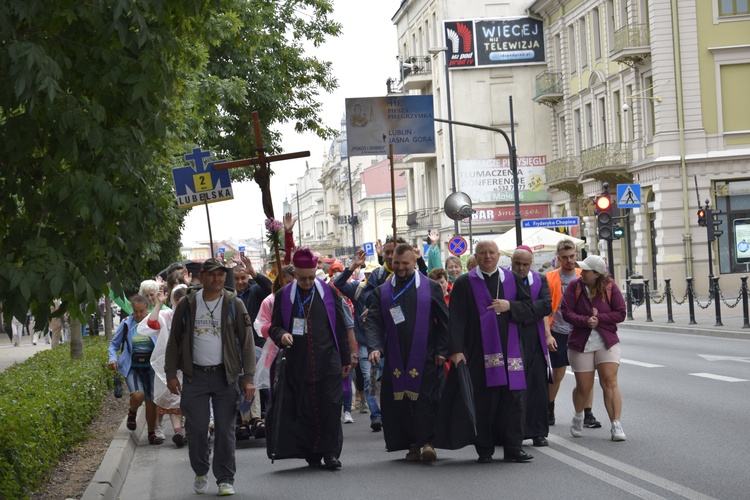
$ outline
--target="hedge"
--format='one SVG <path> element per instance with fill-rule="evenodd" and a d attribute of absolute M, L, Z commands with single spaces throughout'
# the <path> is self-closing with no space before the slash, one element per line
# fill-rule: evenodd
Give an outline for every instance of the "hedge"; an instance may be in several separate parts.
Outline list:
<path fill-rule="evenodd" d="M 86 437 L 87 427 L 99 411 L 104 396 L 112 384 L 112 372 L 107 369 L 107 340 L 103 337 L 84 337 L 84 358 L 76 360 L 71 359 L 69 344 L 40 352 L 24 362 L 12 366 L 0 374 L 0 498 L 28 498 L 59 461 L 61 455 Z"/>

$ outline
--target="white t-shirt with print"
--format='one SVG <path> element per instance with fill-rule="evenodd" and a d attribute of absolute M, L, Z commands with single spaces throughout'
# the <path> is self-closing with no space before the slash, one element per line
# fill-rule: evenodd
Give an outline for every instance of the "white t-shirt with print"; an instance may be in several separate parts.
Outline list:
<path fill-rule="evenodd" d="M 221 312 L 222 307 L 223 293 L 215 300 L 206 302 L 203 298 L 203 290 L 199 290 L 196 295 L 196 312 L 194 333 L 193 354 L 193 362 L 198 365 L 203 366 L 213 366 L 223 363 L 223 356 L 221 332 Z"/>

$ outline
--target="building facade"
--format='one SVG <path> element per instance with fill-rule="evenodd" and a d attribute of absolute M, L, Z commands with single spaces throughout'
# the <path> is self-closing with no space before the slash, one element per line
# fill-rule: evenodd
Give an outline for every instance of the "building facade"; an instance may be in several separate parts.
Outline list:
<path fill-rule="evenodd" d="M 604 253 L 606 242 L 597 243 L 592 201 L 607 181 L 614 196 L 616 184 L 640 184 L 641 207 L 620 212 L 631 238 L 615 241 L 614 275 L 622 284 L 629 268 L 650 280 L 652 288 L 663 289 L 665 279 L 670 279 L 677 297 L 685 291 L 685 277 L 694 277 L 697 294 L 707 294 L 709 266 L 716 276 L 749 271 L 750 245 L 741 243 L 750 235 L 750 108 L 743 89 L 750 74 L 750 13 L 743 2 L 715 0 L 571 0 L 536 0 L 529 10 L 544 20 L 547 69 L 538 75 L 533 99 L 548 111 L 552 154 L 545 170 L 554 216 L 580 215 L 589 250 Z M 723 234 L 711 246 L 711 264 L 706 228 L 698 226 L 697 210 L 706 201 L 724 212 L 718 217 Z M 727 277 L 721 282 L 731 289 L 739 288 L 739 280 Z"/>
<path fill-rule="evenodd" d="M 474 236 L 490 238 L 512 229 L 514 222 L 513 176 L 509 160 L 509 143 L 515 138 L 519 169 L 519 197 L 522 216 L 538 218 L 548 217 L 551 198 L 544 181 L 545 165 L 552 152 L 549 112 L 533 102 L 536 75 L 544 70 L 544 51 L 539 48 L 542 60 L 502 60 L 504 56 L 494 56 L 504 51 L 502 30 L 508 30 L 514 37 L 514 44 L 543 47 L 541 28 L 536 20 L 527 19 L 528 2 L 514 0 L 505 2 L 429 0 L 404 0 L 392 19 L 397 28 L 399 46 L 400 76 L 389 81 L 388 94 L 430 94 L 434 96 L 434 118 L 499 129 L 505 133 L 468 126 L 436 122 L 436 152 L 432 154 L 406 155 L 398 167 L 404 171 L 408 209 L 408 236 L 415 245 L 432 229 L 441 230 L 443 259 L 447 256 L 447 242 L 455 232 L 469 237 L 468 218 L 456 224 L 444 214 L 445 199 L 456 190 L 470 195 L 475 211 L 471 227 Z M 476 37 L 475 52 L 466 50 Z"/>

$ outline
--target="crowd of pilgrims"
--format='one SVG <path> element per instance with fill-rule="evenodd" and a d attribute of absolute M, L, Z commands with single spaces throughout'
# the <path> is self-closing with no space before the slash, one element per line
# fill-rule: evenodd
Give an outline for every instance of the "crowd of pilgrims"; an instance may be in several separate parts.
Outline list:
<path fill-rule="evenodd" d="M 132 315 L 122 323 L 110 347 L 110 367 L 124 375 L 131 393 L 128 428 L 136 429 L 136 411 L 145 399 L 149 444 L 160 444 L 165 440 L 160 416 L 170 415 L 177 447 L 188 443 L 197 493 L 206 492 L 211 427 L 215 433 L 213 470 L 221 495 L 233 494 L 235 437 L 241 434 L 266 438 L 269 459 L 305 459 L 310 466 L 334 470 L 342 467 L 343 423 L 351 423 L 354 397 L 362 413 L 369 412 L 371 430 L 383 433 L 386 451 L 405 451 L 406 462 L 431 462 L 437 459 L 436 449 L 475 448 L 479 463 L 492 463 L 496 447 L 503 447 L 503 461 L 526 462 L 533 458 L 521 445 L 528 438 L 534 446 L 548 446 L 549 426 L 555 423 L 554 400 L 567 364 L 571 364 L 576 377 L 571 435 L 581 437 L 583 427 L 602 427 L 591 412 L 594 372 L 598 370 L 614 442 L 626 439 L 619 420 L 622 405 L 617 382 L 619 347 L 616 324 L 624 320 L 624 300 L 598 255 L 579 262 L 572 242 L 565 240 L 558 245 L 559 273 L 554 280 L 532 270 L 533 250 L 521 245 L 513 252 L 510 270 L 498 266 L 500 254 L 495 242 L 480 241 L 465 268 L 456 256 L 441 264 L 439 232 L 430 232 L 427 255 L 400 239 L 377 243 L 378 262 L 367 262 L 363 249 L 344 262 L 325 258 L 307 248 L 295 249 L 292 231 L 295 221 L 288 213 L 284 219 L 285 241 L 284 265 L 257 272 L 244 254 L 227 263 L 220 259 L 207 259 L 196 276 L 176 264 L 165 281 L 144 282 L 140 295 L 131 298 Z"/>

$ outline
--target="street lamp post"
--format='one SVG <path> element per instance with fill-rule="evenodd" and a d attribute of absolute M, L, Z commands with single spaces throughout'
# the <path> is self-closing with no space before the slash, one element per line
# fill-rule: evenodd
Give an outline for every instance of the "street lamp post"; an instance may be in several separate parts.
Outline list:
<path fill-rule="evenodd" d="M 300 210 L 299 195 L 298 184 L 289 184 L 290 187 L 295 187 L 295 194 L 297 209 L 297 219 L 299 223 L 298 229 L 299 233 L 298 242 L 299 240 L 299 247 L 302 248 L 302 221 L 300 215 Z"/>
<path fill-rule="evenodd" d="M 356 217 L 354 213 L 352 182 L 351 173 L 351 163 L 349 155 L 347 155 L 347 160 L 348 182 L 349 186 L 350 208 L 351 219 L 350 222 L 351 223 L 352 249 L 356 248 L 355 233 L 355 228 L 357 221 Z"/>
<path fill-rule="evenodd" d="M 456 187 L 455 162 L 454 151 L 453 124 L 451 98 L 450 77 L 448 51 L 448 47 L 444 46 L 440 47 L 432 47 L 428 49 L 428 52 L 433 55 L 444 52 L 445 88 L 447 107 L 449 145 L 449 155 L 451 178 L 451 193 L 456 193 Z M 454 220 L 454 234 L 458 236 L 459 232 L 458 220 Z"/>
<path fill-rule="evenodd" d="M 521 221 L 518 185 L 519 184 L 517 166 L 517 153 L 515 143 L 515 136 L 513 118 L 513 103 L 512 96 L 509 96 L 509 102 L 511 122 L 511 137 L 505 131 L 499 128 L 470 123 L 456 121 L 452 121 L 435 118 L 434 120 L 438 122 L 447 123 L 451 125 L 457 125 L 496 132 L 501 134 L 505 140 L 509 151 L 509 158 L 513 176 L 514 196 L 514 208 L 515 212 L 514 221 L 517 246 L 522 244 L 522 238 Z"/>

